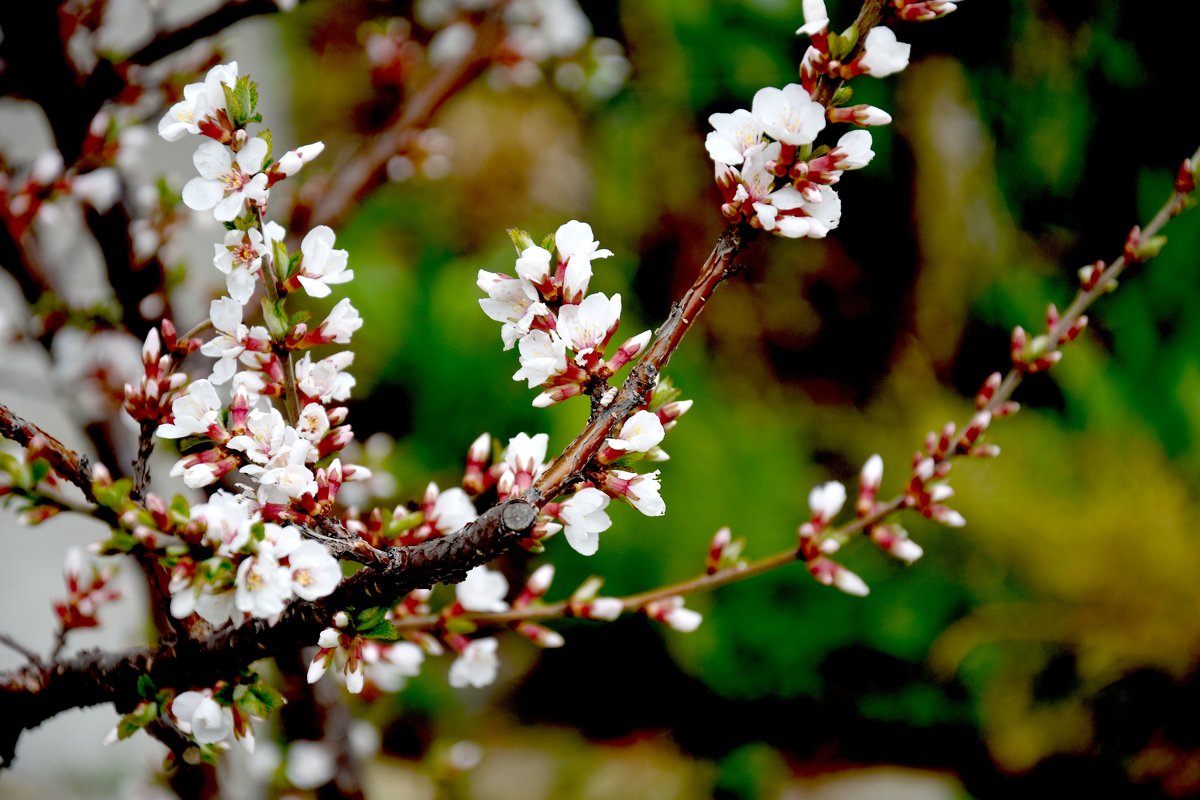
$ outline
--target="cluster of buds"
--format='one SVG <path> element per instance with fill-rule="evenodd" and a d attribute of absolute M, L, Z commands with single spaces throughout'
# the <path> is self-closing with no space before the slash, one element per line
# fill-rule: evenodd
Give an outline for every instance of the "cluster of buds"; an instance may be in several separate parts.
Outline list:
<path fill-rule="evenodd" d="M 621 295 L 587 294 L 594 260 L 612 256 L 611 250 L 600 249 L 589 225 L 573 220 L 559 227 L 555 235 L 537 246 L 524 231 L 510 231 L 519 254 L 515 269 L 517 276 L 479 270 L 477 284 L 489 296 L 479 301 L 486 315 L 502 324 L 501 335 L 506 350 L 518 346 L 521 368 L 512 378 L 527 381 L 530 388 L 541 386 L 544 390 L 533 402 L 534 407 L 545 407 L 602 386 L 645 347 L 651 337 L 648 330 L 622 343 L 611 357 L 606 358 L 606 351 L 620 324 Z"/>
<path fill-rule="evenodd" d="M 86 555 L 82 549 L 73 547 L 68 550 L 63 569 L 67 595 L 66 599 L 54 601 L 54 609 L 62 633 L 79 628 L 95 627 L 100 625 L 96 615 L 101 605 L 119 599 L 122 593 L 111 584 L 118 570 L 115 564 L 100 564 Z"/>
<path fill-rule="evenodd" d="M 898 17 L 904 21 L 921 22 L 937 19 L 945 16 L 957 10 L 957 4 L 963 0 L 900 0 L 892 0 L 892 5 Z"/>
<path fill-rule="evenodd" d="M 1087 315 L 1078 315 L 1066 325 L 1055 304 L 1049 304 L 1046 315 L 1046 333 L 1031 338 L 1021 326 L 1016 326 L 1013 330 L 1010 341 L 1010 354 L 1014 368 L 1021 372 L 1031 374 L 1046 371 L 1061 360 L 1063 354 L 1058 348 L 1076 339 L 1089 323 Z M 1081 272 L 1081 281 L 1086 292 L 1095 286 L 1095 282 L 1103 272 L 1103 263 L 1099 262 L 1084 268 L 1086 275 Z"/>
<path fill-rule="evenodd" d="M 360 693 L 364 685 L 364 640 L 351 625 L 351 620 L 348 612 L 340 611 L 334 615 L 333 626 L 325 628 L 318 637 L 318 649 L 310 663 L 307 675 L 308 683 L 315 683 L 325 674 L 337 655 L 341 655 L 340 671 L 348 691 L 355 694 Z"/>
<path fill-rule="evenodd" d="M 623 601 L 614 597 L 599 596 L 599 591 L 603 585 L 603 579 L 595 575 L 585 580 L 575 592 L 573 592 L 568 603 L 568 609 L 573 616 L 589 619 L 608 621 L 616 620 L 624 611 L 625 607 Z"/>
<path fill-rule="evenodd" d="M 878 546 L 888 554 L 907 564 L 911 564 L 923 555 L 923 549 L 915 542 L 910 539 L 906 530 L 898 524 L 889 522 L 877 521 L 867 523 L 864 527 L 864 533 Z M 855 509 L 858 519 L 869 520 L 879 513 L 877 498 L 883 475 L 883 460 L 876 454 L 868 458 L 860 471 L 858 492 Z"/>
<path fill-rule="evenodd" d="M 125 384 L 124 409 L 136 421 L 157 426 L 168 414 L 177 390 L 187 382 L 186 375 L 176 371 L 177 363 L 200 346 L 200 341 L 193 339 L 179 342 L 174 325 L 168 319 L 161 322 L 162 335 L 161 340 L 157 330 L 151 328 L 142 350 L 143 376 L 137 385 Z"/>
<path fill-rule="evenodd" d="M 810 519 L 798 528 L 798 556 L 804 561 L 809 572 L 818 582 L 856 596 L 865 596 L 869 591 L 867 585 L 854 573 L 828 557 L 840 548 L 841 543 L 832 533 L 831 524 L 841 510 L 847 498 L 845 486 L 834 480 L 810 489 L 808 500 L 811 515 Z"/>

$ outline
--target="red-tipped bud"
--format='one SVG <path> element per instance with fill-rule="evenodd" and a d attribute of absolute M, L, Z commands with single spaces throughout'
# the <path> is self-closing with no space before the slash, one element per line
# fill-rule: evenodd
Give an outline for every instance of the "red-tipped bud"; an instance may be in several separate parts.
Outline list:
<path fill-rule="evenodd" d="M 716 532 L 711 542 L 708 556 L 706 562 L 706 574 L 710 575 L 716 573 L 720 568 L 723 556 L 731 541 L 731 529 L 728 527 L 723 527 Z"/>

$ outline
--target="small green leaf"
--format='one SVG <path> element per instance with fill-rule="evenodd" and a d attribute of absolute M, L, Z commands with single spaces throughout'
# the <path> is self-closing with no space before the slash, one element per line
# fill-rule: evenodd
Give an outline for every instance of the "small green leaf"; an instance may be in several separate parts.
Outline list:
<path fill-rule="evenodd" d="M 387 641 L 397 641 L 400 637 L 399 633 L 391 621 L 385 619 L 368 628 L 360 628 L 358 631 L 359 635 L 366 638 Z"/>
<path fill-rule="evenodd" d="M 137 682 L 137 688 L 138 694 L 146 700 L 150 700 L 154 699 L 157 693 L 157 689 L 152 679 L 147 675 L 143 674 L 138 677 Z"/>
<path fill-rule="evenodd" d="M 280 692 L 267 684 L 260 682 L 250 686 L 250 691 L 262 704 L 268 712 L 274 711 L 283 706 L 287 702 Z"/>
<path fill-rule="evenodd" d="M 273 146 L 273 142 L 271 133 L 269 129 L 264 129 L 257 134 L 257 137 L 265 141 L 267 145 L 267 150 L 264 159 L 264 166 L 271 157 Z M 257 102 L 257 97 L 255 94 L 255 102 Z"/>
<path fill-rule="evenodd" d="M 30 467 L 31 478 L 34 485 L 44 480 L 50 471 L 50 464 L 45 460 L 40 458 L 33 461 Z"/>
<path fill-rule="evenodd" d="M 375 607 L 362 610 L 353 615 L 355 630 L 359 632 L 371 629 L 380 623 L 386 621 L 386 617 L 387 609 L 383 607 Z"/>
<path fill-rule="evenodd" d="M 287 315 L 283 308 L 282 298 L 275 303 L 264 297 L 262 301 L 263 316 L 266 326 L 274 339 L 283 339 L 286 335 L 288 329 L 287 324 Z"/>
<path fill-rule="evenodd" d="M 182 494 L 177 494 L 173 498 L 168 508 L 168 516 L 173 523 L 179 525 L 186 525 L 190 520 L 190 506 L 186 498 Z"/>
<path fill-rule="evenodd" d="M 241 97 L 238 91 L 227 84 L 221 84 L 225 99 L 226 110 L 231 120 L 236 126 L 240 127 L 244 118 L 245 110 L 242 105 Z"/>
<path fill-rule="evenodd" d="M 285 243 L 281 240 L 272 241 L 272 263 L 278 267 L 282 265 L 285 268 L 277 270 L 285 280 L 291 275 L 292 271 L 290 264 L 291 260 Z"/>

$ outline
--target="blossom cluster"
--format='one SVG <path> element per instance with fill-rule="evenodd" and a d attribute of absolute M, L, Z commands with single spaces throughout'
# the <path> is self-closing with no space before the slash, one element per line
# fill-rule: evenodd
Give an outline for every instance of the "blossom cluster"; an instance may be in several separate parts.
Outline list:
<path fill-rule="evenodd" d="M 885 111 L 868 105 L 843 106 L 850 93 L 837 91 L 843 81 L 860 75 L 887 76 L 903 70 L 908 64 L 910 45 L 898 42 L 891 29 L 876 26 L 867 33 L 861 49 L 853 56 L 857 33 L 831 34 L 824 0 L 805 0 L 804 7 L 805 23 L 797 32 L 812 38 L 800 68 L 800 82 L 758 90 L 749 109 L 711 115 L 706 148 L 715 165 L 715 178 L 723 198 L 723 216 L 788 238 L 821 238 L 840 224 L 841 201 L 834 188 L 844 172 L 865 167 L 874 157 L 870 132 L 856 129 L 843 134 L 832 147 L 816 142 L 828 124 L 846 123 L 862 127 L 890 124 L 892 118 Z M 896 0 L 897 6 L 913 6 L 908 13 L 937 6 L 939 16 L 953 10 L 953 3 L 908 3 Z"/>
<path fill-rule="evenodd" d="M 143 420 L 157 422 L 157 436 L 180 441 L 184 453 L 171 472 L 191 488 L 206 487 L 236 475 L 248 480 L 236 495 L 220 489 L 181 520 L 152 496 L 145 513 L 161 519 L 131 520 L 135 538 L 162 547 L 185 544 L 182 554 L 170 551 L 172 615 L 183 620 L 194 613 L 214 627 L 258 617 L 274 623 L 293 598 L 311 600 L 328 595 L 340 583 L 341 567 L 320 543 L 306 538 L 300 525 L 332 508 L 342 482 L 370 477 L 366 469 L 342 464 L 337 455 L 353 437 L 344 405 L 355 379 L 344 371 L 354 358 L 348 350 L 315 361 L 307 349 L 331 343 L 346 344 L 363 322 L 347 297 L 339 300 L 321 323 L 312 327 L 288 315 L 284 301 L 294 291 L 322 300 L 353 277 L 346 250 L 336 249 L 334 231 L 322 225 L 304 235 L 298 252 L 289 253 L 283 228 L 264 219 L 272 186 L 296 173 L 324 149 L 319 141 L 273 157 L 269 132 L 251 136 L 246 128 L 257 121 L 257 86 L 232 63 L 212 67 L 202 82 L 189 85 L 159 123 L 159 135 L 171 142 L 193 135 L 203 138 L 192 159 L 198 174 L 183 187 L 182 200 L 192 210 L 209 211 L 227 230 L 214 248 L 213 266 L 224 275 L 228 295 L 211 301 L 207 322 L 212 334 L 198 344 L 200 353 L 215 359 L 211 374 L 185 386 L 169 355 L 158 357 L 158 336 L 152 333 L 143 354 L 146 375 L 138 388 L 127 388 L 127 406 Z M 262 291 L 263 324 L 246 323 L 245 306 Z"/>

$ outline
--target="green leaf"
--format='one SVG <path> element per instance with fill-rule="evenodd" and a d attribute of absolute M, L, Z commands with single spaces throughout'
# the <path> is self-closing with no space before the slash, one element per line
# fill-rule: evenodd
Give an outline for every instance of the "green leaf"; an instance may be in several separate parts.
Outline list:
<path fill-rule="evenodd" d="M 207 436 L 199 435 L 182 437 L 179 442 L 179 449 L 181 454 L 187 454 L 196 450 L 202 449 L 211 444 L 211 440 Z"/>
<path fill-rule="evenodd" d="M 128 502 L 129 495 L 133 487 L 133 482 L 131 478 L 123 478 L 108 486 L 97 487 L 94 482 L 93 491 L 99 505 L 118 511 Z"/>
<path fill-rule="evenodd" d="M 258 699 L 268 712 L 274 711 L 283 706 L 287 702 L 282 694 L 274 688 L 264 683 L 260 682 L 250 686 L 250 692 Z"/>
<path fill-rule="evenodd" d="M 391 621 L 384 619 L 369 628 L 360 628 L 357 633 L 364 638 L 388 641 L 397 641 L 401 636 Z"/>
<path fill-rule="evenodd" d="M 40 458 L 33 461 L 30 467 L 31 478 L 33 484 L 37 484 L 46 478 L 50 471 L 50 464 L 45 460 Z"/>
<path fill-rule="evenodd" d="M 277 270 L 285 280 L 290 277 L 293 271 L 289 254 L 286 245 L 282 240 L 272 242 L 272 262 L 277 268 L 281 266 L 284 268 Z"/>
<path fill-rule="evenodd" d="M 240 127 L 244 118 L 245 112 L 239 92 L 228 84 L 222 83 L 221 85 L 225 99 L 226 110 L 231 120 L 235 125 Z"/>
<path fill-rule="evenodd" d="M 452 633 L 467 635 L 475 632 L 478 628 L 476 624 L 470 620 L 463 617 L 452 617 L 445 622 L 446 630 Z"/>
<path fill-rule="evenodd" d="M 383 607 L 376 607 L 363 610 L 354 614 L 353 617 L 355 630 L 361 632 L 371 629 L 378 625 L 382 622 L 386 622 L 386 617 L 387 609 Z"/>
<path fill-rule="evenodd" d="M 262 301 L 263 316 L 266 326 L 274 339 L 283 339 L 286 335 L 288 329 L 286 312 L 283 308 L 282 298 L 274 302 L 264 297 Z"/>
<path fill-rule="evenodd" d="M 180 494 L 176 494 L 173 498 L 168 508 L 168 516 L 172 522 L 178 525 L 186 525 L 190 520 L 190 506 L 186 498 Z"/>
<path fill-rule="evenodd" d="M 267 146 L 266 156 L 264 158 L 264 169 L 267 162 L 270 160 L 273 148 L 273 142 L 271 133 L 269 129 L 264 129 L 257 134 L 256 134 L 258 138 L 262 139 L 266 142 Z M 257 102 L 257 95 L 255 95 L 255 102 Z"/>
<path fill-rule="evenodd" d="M 152 679 L 147 675 L 143 674 L 138 677 L 137 682 L 137 688 L 138 694 L 146 700 L 150 700 L 154 699 L 157 693 L 157 689 Z"/>

